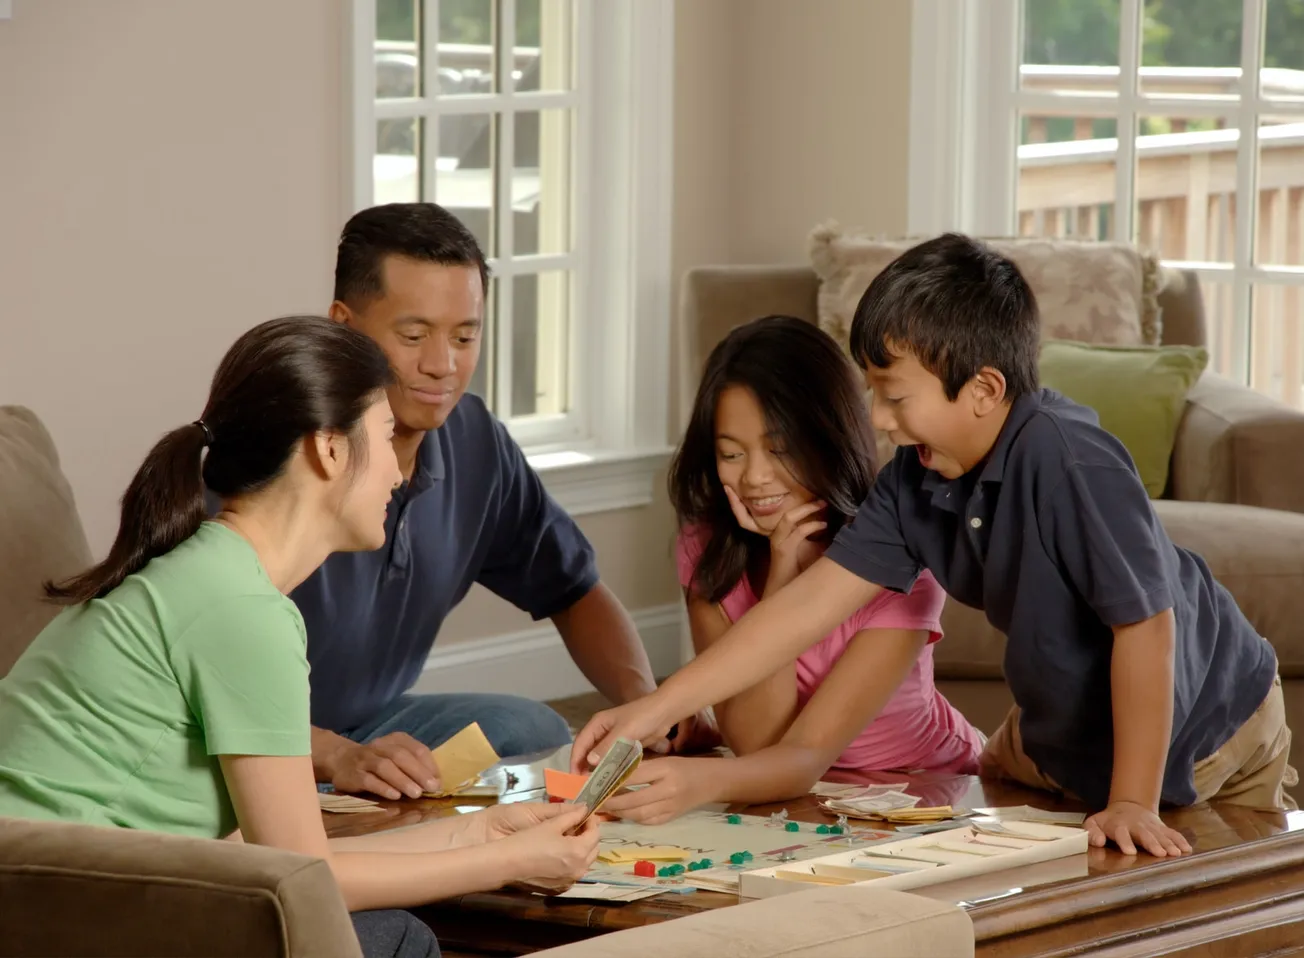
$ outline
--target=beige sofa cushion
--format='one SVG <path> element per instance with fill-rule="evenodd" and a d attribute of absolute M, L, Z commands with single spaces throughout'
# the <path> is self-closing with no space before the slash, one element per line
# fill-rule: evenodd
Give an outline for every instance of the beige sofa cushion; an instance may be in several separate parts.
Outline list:
<path fill-rule="evenodd" d="M 1216 579 L 1226 587 L 1255 628 L 1274 646 L 1283 678 L 1304 678 L 1304 555 L 1304 514 L 1219 503 L 1155 500 L 1154 507 L 1172 541 L 1204 557 Z M 948 599 L 941 619 L 945 637 L 934 647 L 935 672 L 939 679 L 1002 679 L 1005 638 L 987 622 L 984 614 Z"/>
<path fill-rule="evenodd" d="M 1159 344 L 1161 331 L 1161 311 L 1157 301 L 1164 277 L 1156 259 L 1127 244 L 1045 239 L 991 239 L 989 245 L 1016 262 L 1038 299 L 1044 337 L 1117 345 Z M 857 303 L 872 280 L 898 255 L 920 242 L 920 238 L 888 240 L 868 238 L 830 223 L 817 227 L 810 235 L 810 260 L 821 282 L 818 299 L 819 325 L 845 346 Z"/>
<path fill-rule="evenodd" d="M 664 956 L 676 958 L 849 958 L 853 956 L 890 956 L 894 958 L 970 958 L 975 952 L 974 932 L 968 915 L 958 906 L 907 893 L 863 886 L 845 886 L 796 892 L 725 907 L 661 923 L 621 931 L 534 953 L 537 958 L 608 958 L 615 955 Z"/>
<path fill-rule="evenodd" d="M 67 480 L 62 473 L 53 441 L 36 416 L 24 407 L 0 405 L 0 531 L 0 660 L 0 677 L 6 674 L 23 650 L 56 613 L 57 607 L 42 600 L 41 585 L 47 579 L 60 579 L 79 572 L 90 564 L 91 556 Z"/>

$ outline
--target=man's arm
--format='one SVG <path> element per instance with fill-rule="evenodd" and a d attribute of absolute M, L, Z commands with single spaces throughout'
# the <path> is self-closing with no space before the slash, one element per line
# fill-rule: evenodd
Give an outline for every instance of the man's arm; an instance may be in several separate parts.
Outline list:
<path fill-rule="evenodd" d="M 630 616 L 616 596 L 599 580 L 583 597 L 569 607 L 551 617 L 561 636 L 571 657 L 584 675 L 608 700 L 620 705 L 655 691 L 656 685 L 645 648 Z"/>

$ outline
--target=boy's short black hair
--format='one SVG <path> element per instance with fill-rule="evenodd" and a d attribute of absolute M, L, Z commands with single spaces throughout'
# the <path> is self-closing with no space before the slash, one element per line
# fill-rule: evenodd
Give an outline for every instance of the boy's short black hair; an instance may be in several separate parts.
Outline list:
<path fill-rule="evenodd" d="M 1039 387 L 1040 320 L 1035 296 L 1016 265 L 982 242 L 960 234 L 948 233 L 913 247 L 894 260 L 873 280 L 857 305 L 848 343 L 853 357 L 860 367 L 888 368 L 894 360 L 893 350 L 907 350 L 942 382 L 947 397 L 954 402 L 964 385 L 986 366 L 1000 371 L 1006 379 L 1006 397 L 1011 401 Z"/>
<path fill-rule="evenodd" d="M 385 256 L 396 255 L 446 266 L 464 266 L 478 269 L 483 287 L 487 293 L 489 273 L 484 254 L 473 234 L 456 216 L 437 204 L 426 202 L 384 204 L 365 209 L 355 214 L 343 228 L 338 246 L 334 292 L 334 300 L 358 307 L 384 292 L 382 267 Z"/>

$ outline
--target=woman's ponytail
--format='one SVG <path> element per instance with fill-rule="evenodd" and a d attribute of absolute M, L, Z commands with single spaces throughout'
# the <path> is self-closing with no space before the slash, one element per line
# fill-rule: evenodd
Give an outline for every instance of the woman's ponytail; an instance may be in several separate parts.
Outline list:
<path fill-rule="evenodd" d="M 60 583 L 46 582 L 45 590 L 47 597 L 64 604 L 75 604 L 104 596 L 153 559 L 169 552 L 196 532 L 204 520 L 206 511 L 202 473 L 203 450 L 212 441 L 209 429 L 201 420 L 169 432 L 153 447 L 123 496 L 120 526 L 111 550 L 102 562 L 77 576 Z"/>

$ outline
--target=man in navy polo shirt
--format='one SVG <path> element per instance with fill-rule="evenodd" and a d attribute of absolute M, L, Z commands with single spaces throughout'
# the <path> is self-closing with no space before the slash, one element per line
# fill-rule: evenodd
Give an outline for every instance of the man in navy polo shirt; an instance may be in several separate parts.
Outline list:
<path fill-rule="evenodd" d="M 513 696 L 481 694 L 410 695 L 444 618 L 477 581 L 537 619 L 552 618 L 580 671 L 608 698 L 624 703 L 655 689 L 648 659 L 629 615 L 598 577 L 592 548 L 571 518 L 550 498 L 515 442 L 478 396 L 465 393 L 480 355 L 488 271 L 478 243 L 461 222 L 434 203 L 389 204 L 360 212 L 345 225 L 338 248 L 332 318 L 366 332 L 384 348 L 399 377 L 388 396 L 396 418 L 394 448 L 405 480 L 388 507 L 385 547 L 372 553 L 336 553 L 291 594 L 306 622 L 311 670 L 312 748 L 316 778 L 343 790 L 415 797 L 438 782 L 429 750 L 475 720 L 501 756 L 518 755 L 557 747 L 570 741 L 569 727 L 544 704 Z M 681 747 L 710 733 L 707 723 L 690 723 L 676 740 Z"/>

